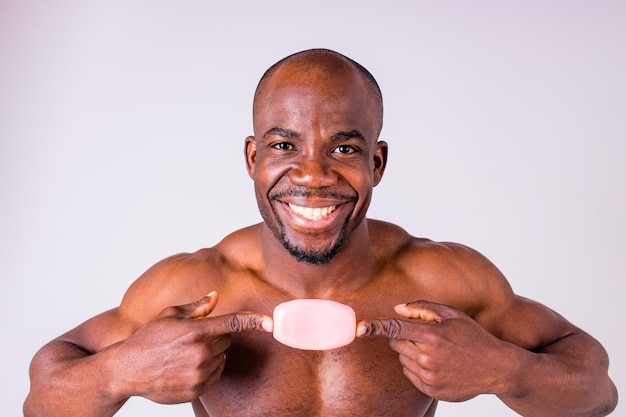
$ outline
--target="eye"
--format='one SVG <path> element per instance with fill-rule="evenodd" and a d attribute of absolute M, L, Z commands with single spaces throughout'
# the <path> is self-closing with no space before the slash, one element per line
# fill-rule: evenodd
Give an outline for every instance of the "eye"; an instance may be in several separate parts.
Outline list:
<path fill-rule="evenodd" d="M 342 154 L 351 154 L 357 152 L 358 150 L 352 146 L 348 145 L 339 145 L 332 151 Z"/>
<path fill-rule="evenodd" d="M 283 150 L 285 151 L 294 149 L 294 147 L 291 143 L 285 142 L 280 142 L 273 145 L 271 146 L 274 148 L 278 150 Z"/>

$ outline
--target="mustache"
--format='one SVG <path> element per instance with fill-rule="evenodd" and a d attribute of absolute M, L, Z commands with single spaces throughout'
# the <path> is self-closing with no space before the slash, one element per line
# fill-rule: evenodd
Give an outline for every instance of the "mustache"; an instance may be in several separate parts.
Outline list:
<path fill-rule="evenodd" d="M 320 189 L 313 189 L 306 187 L 294 187 L 287 189 L 277 190 L 270 192 L 268 196 L 270 200 L 278 200 L 285 197 L 316 198 L 323 199 L 352 200 L 356 198 L 356 194 Z"/>

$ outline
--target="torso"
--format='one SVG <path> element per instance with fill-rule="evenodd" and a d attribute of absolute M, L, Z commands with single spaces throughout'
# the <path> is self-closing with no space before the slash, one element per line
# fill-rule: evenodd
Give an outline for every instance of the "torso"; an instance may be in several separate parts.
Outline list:
<path fill-rule="evenodd" d="M 397 354 L 390 349 L 386 338 L 369 338 L 357 339 L 346 347 L 328 351 L 303 351 L 287 347 L 274 340 L 271 334 L 256 332 L 246 332 L 233 336 L 233 342 L 227 353 L 226 367 L 219 381 L 202 398 L 202 402 L 211 417 L 232 416 L 424 416 L 433 401 L 419 392 L 403 375 Z M 405 285 L 399 285 L 385 294 L 375 294 L 370 291 L 335 300 L 351 306 L 356 312 L 357 320 L 369 317 L 390 317 L 393 313 L 393 305 L 408 301 Z M 251 288 L 247 295 L 226 308 L 222 306 L 223 311 L 260 311 L 271 315 L 274 306 L 289 299 L 279 292 L 273 293 L 266 288 Z M 260 300 L 255 294 L 264 294 Z"/>
<path fill-rule="evenodd" d="M 358 340 L 344 348 L 325 352 L 311 351 L 298 351 L 278 344 L 272 340 L 271 335 L 255 334 L 237 338 L 227 353 L 227 366 L 220 380 L 200 399 L 210 416 L 424 416 L 433 401 L 415 389 L 403 375 L 396 354 L 390 350 L 386 341 L 381 339 Z"/>
<path fill-rule="evenodd" d="M 233 416 L 371 416 L 428 417 L 434 415 L 436 401 L 418 391 L 404 375 L 396 353 L 390 349 L 386 337 L 358 338 L 348 346 L 330 351 L 304 351 L 287 347 L 274 340 L 270 333 L 250 331 L 233 335 L 232 343 L 226 354 L 226 366 L 221 377 L 199 400 L 210 417 Z M 456 305 L 471 314 L 472 305 L 463 305 L 463 300 L 452 294 L 446 295 L 434 277 L 442 277 L 442 271 L 428 267 L 421 272 L 408 273 L 395 262 L 384 262 L 377 266 L 377 273 L 368 284 L 351 293 L 333 298 L 355 309 L 357 319 L 393 317 L 393 305 L 421 299 Z M 220 301 L 212 315 L 220 315 L 238 311 L 257 311 L 270 315 L 277 304 L 291 299 L 288 294 L 269 284 L 240 262 L 221 279 L 203 282 L 201 277 L 216 268 L 216 262 L 223 266 L 229 264 L 228 257 L 221 253 L 217 262 L 214 252 L 209 251 L 206 262 L 202 263 L 202 254 L 193 269 L 198 276 L 185 278 L 190 284 L 187 290 L 176 295 L 178 303 L 192 301 L 212 290 L 220 292 Z M 383 260 L 406 256 L 404 247 L 408 245 L 411 252 L 424 245 L 424 261 L 429 257 L 429 241 L 420 242 L 394 226 L 376 223 L 376 227 L 384 229 L 382 234 L 389 238 L 378 249 Z M 412 260 L 420 258 L 412 253 Z"/>

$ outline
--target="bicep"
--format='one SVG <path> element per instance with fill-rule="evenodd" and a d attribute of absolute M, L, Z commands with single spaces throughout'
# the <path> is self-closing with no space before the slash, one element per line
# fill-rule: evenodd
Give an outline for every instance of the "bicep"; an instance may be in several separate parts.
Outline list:
<path fill-rule="evenodd" d="M 547 307 L 535 301 L 516 295 L 512 295 L 509 300 L 500 310 L 497 315 L 484 319 L 489 323 L 486 327 L 492 334 L 501 339 L 512 343 L 528 350 L 537 351 L 579 331 L 579 330 L 560 315 Z"/>
<path fill-rule="evenodd" d="M 60 336 L 57 340 L 73 344 L 90 353 L 95 353 L 109 346 L 124 340 L 131 336 L 136 330 L 138 326 L 122 314 L 119 308 L 115 308 L 98 315 L 88 320 L 71 330 Z"/>
<path fill-rule="evenodd" d="M 97 352 L 109 346 L 127 339 L 166 308 L 191 302 L 208 292 L 205 288 L 198 288 L 204 280 L 194 279 L 200 276 L 206 277 L 205 269 L 196 267 L 205 255 L 191 254 L 179 254 L 162 260 L 150 268 L 131 285 L 123 298 L 120 306 L 100 314 L 90 319 L 56 339 L 78 346 L 91 353 Z"/>
<path fill-rule="evenodd" d="M 95 353 L 109 346 L 127 339 L 142 326 L 153 318 L 164 308 L 170 306 L 168 296 L 171 292 L 171 282 L 170 277 L 175 276 L 176 261 L 179 257 L 174 256 L 157 263 L 138 278 L 128 289 L 123 298 L 120 306 L 100 314 L 88 320 L 61 336 L 57 340 L 64 341 L 78 346 L 90 353 Z"/>
<path fill-rule="evenodd" d="M 466 281 L 466 294 L 470 294 L 472 308 L 468 308 L 468 313 L 487 330 L 499 339 L 507 341 L 529 350 L 536 351 L 570 335 L 580 331 L 557 313 L 545 306 L 535 301 L 516 295 L 513 291 L 508 281 L 495 265 L 482 255 L 475 251 L 465 248 L 457 248 L 456 253 L 460 260 Z"/>

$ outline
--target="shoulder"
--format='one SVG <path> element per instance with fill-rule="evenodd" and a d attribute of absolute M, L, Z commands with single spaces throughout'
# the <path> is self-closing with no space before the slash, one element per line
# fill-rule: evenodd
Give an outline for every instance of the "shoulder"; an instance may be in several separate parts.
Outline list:
<path fill-rule="evenodd" d="M 399 226 L 394 224 L 376 220 L 369 220 L 368 224 L 374 250 L 382 256 L 392 258 L 397 265 L 406 267 L 412 270 L 419 265 L 421 269 L 435 269 L 441 272 L 448 269 L 458 272 L 469 267 L 469 273 L 476 267 L 488 269 L 493 266 L 484 256 L 477 251 L 462 244 L 451 242 L 438 242 L 425 238 L 415 237 Z"/>
<path fill-rule="evenodd" d="M 476 250 L 462 244 L 449 242 L 437 242 L 427 239 L 414 237 L 397 226 L 380 222 L 369 229 L 379 231 L 384 237 L 380 240 L 383 246 L 379 251 L 384 262 L 387 277 L 394 283 L 403 282 L 409 292 L 407 301 L 416 301 L 423 300 L 448 305 L 459 309 L 475 320 L 495 336 L 529 349 L 535 349 L 567 335 L 574 330 L 573 326 L 553 311 L 534 301 L 515 295 L 507 279 L 489 259 Z M 373 235 L 373 243 L 379 238 Z"/>
<path fill-rule="evenodd" d="M 221 290 L 228 278 L 249 270 L 254 266 L 255 258 L 253 254 L 259 252 L 254 250 L 255 226 L 232 233 L 213 247 L 199 250 L 192 253 L 182 253 L 165 258 L 151 267 L 134 282 L 127 291 L 119 307 L 97 315 L 58 338 L 77 345 L 90 352 L 95 352 L 127 338 L 166 308 L 190 303 L 198 300 L 213 290 Z"/>
<path fill-rule="evenodd" d="M 209 248 L 204 248 L 191 253 L 181 253 L 166 258 L 153 265 L 132 284 L 123 298 L 120 309 L 124 315 L 136 318 L 140 324 L 146 322 L 167 307 L 186 304 L 196 301 L 213 290 L 218 290 L 226 285 L 229 278 L 245 272 L 255 268 L 257 262 L 254 254 L 259 253 L 256 227 L 252 226 L 237 231 L 229 235 L 216 245 Z"/>
<path fill-rule="evenodd" d="M 411 287 L 415 289 L 415 297 L 456 307 L 478 320 L 499 310 L 503 310 L 513 301 L 514 295 L 506 278 L 490 260 L 478 251 L 463 244 L 451 242 L 436 242 L 429 239 L 415 237 L 396 225 L 382 222 L 376 222 L 370 227 L 374 241 L 381 241 L 380 255 L 386 260 L 387 267 L 395 277 L 402 277 L 410 282 Z M 375 235 L 377 230 L 382 237 Z"/>

